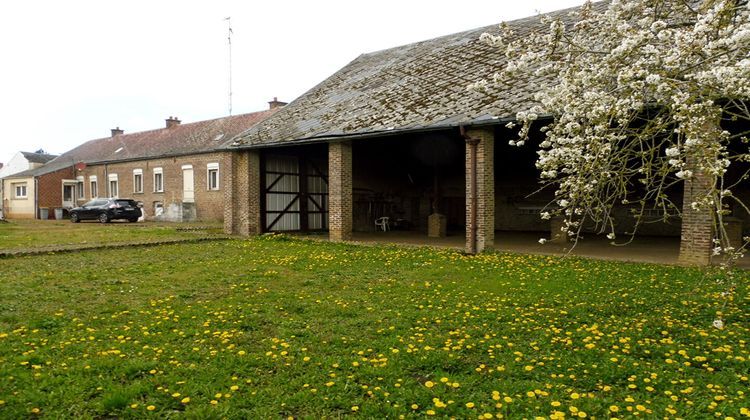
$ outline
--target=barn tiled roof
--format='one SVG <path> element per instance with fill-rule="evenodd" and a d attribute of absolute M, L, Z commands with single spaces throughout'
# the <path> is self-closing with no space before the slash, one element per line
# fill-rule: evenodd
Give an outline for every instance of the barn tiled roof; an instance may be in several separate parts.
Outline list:
<path fill-rule="evenodd" d="M 56 155 L 43 153 L 29 152 L 22 152 L 21 153 L 28 162 L 33 163 L 38 163 L 43 164 L 48 162 L 58 156 Z"/>
<path fill-rule="evenodd" d="M 224 142 L 275 113 L 278 109 L 263 111 L 191 123 L 179 124 L 173 127 L 127 134 L 122 134 L 88 141 L 69 151 L 65 152 L 42 167 L 22 172 L 13 176 L 36 176 L 52 172 L 82 162 L 89 164 L 143 159 L 203 153 L 217 150 Z"/>
<path fill-rule="evenodd" d="M 478 40 L 483 32 L 498 32 L 495 25 L 362 55 L 330 77 L 285 107 L 272 117 L 243 133 L 224 146 L 231 148 L 250 147 L 342 137 L 452 127 L 462 124 L 496 123 L 500 120 L 512 119 L 527 103 L 541 82 L 530 77 L 505 90 L 495 90 L 491 95 L 467 91 L 468 85 L 481 79 L 491 78 L 505 60 L 502 52 Z M 507 22 L 519 37 L 527 36 L 530 32 L 546 29 L 538 16 Z M 571 20 L 570 12 L 578 8 L 573 8 L 550 13 L 565 20 Z"/>

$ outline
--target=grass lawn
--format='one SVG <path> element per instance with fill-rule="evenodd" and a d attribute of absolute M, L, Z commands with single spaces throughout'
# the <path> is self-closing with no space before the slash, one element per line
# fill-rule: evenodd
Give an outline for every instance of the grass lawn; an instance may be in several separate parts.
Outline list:
<path fill-rule="evenodd" d="M 197 233 L 189 231 L 177 231 L 176 227 L 182 228 L 199 226 L 211 228 L 198 232 L 202 234 L 211 233 L 222 233 L 222 226 L 215 223 L 211 224 L 199 223 L 190 224 L 158 223 L 151 222 L 131 223 L 123 221 L 114 221 L 109 224 L 103 225 L 93 221 L 88 221 L 74 224 L 67 220 L 55 221 L 21 220 L 14 220 L 7 223 L 0 223 L 0 250 L 30 249 L 57 246 L 126 243 L 153 240 L 165 240 L 191 238 L 195 238 Z"/>
<path fill-rule="evenodd" d="M 441 416 L 469 417 L 627 417 L 742 418 L 750 407 L 750 303 L 747 272 L 740 274 L 736 297 L 722 309 L 721 285 L 700 270 L 539 256 L 492 254 L 470 257 L 449 250 L 343 245 L 262 236 L 254 239 L 142 248 L 9 258 L 0 260 L 0 412 L 2 419 L 34 416 L 100 418 L 115 417 L 132 418 L 178 416 L 197 418 L 311 418 L 357 415 L 367 418 Z M 720 330 L 710 325 L 720 309 L 727 326 Z"/>

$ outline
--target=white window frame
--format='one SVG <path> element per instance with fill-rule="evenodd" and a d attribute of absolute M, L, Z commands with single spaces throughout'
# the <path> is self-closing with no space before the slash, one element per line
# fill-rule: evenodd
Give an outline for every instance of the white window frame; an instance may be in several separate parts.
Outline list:
<path fill-rule="evenodd" d="M 215 191 L 220 189 L 220 180 L 219 163 L 207 163 L 207 189 L 210 191 Z M 215 181 L 216 181 L 215 185 L 212 185 L 212 172 L 215 172 Z"/>
<path fill-rule="evenodd" d="M 119 182 L 118 175 L 116 174 L 109 174 L 108 177 L 109 185 L 108 183 L 110 199 L 111 198 L 115 198 L 119 197 Z"/>
<path fill-rule="evenodd" d="M 85 198 L 85 188 L 84 183 L 85 179 L 84 176 L 77 176 L 76 179 L 76 199 L 79 200 L 84 200 Z"/>
<path fill-rule="evenodd" d="M 89 178 L 90 193 L 91 199 L 98 198 L 98 180 L 96 175 L 90 175 Z"/>
<path fill-rule="evenodd" d="M 159 193 L 164 192 L 164 181 L 163 168 L 161 167 L 157 167 L 153 169 L 153 189 L 155 193 Z M 159 175 L 160 182 L 157 185 L 157 175 Z M 159 188 L 156 187 L 158 186 Z"/>
<path fill-rule="evenodd" d="M 12 183 L 13 193 L 14 194 L 13 198 L 16 199 L 27 199 L 28 197 L 28 186 L 26 182 L 21 182 L 17 183 Z M 23 194 L 18 194 L 18 193 L 21 188 L 23 190 Z"/>
<path fill-rule="evenodd" d="M 144 193 L 143 173 L 142 169 L 134 169 L 133 172 L 133 192 L 136 193 Z"/>

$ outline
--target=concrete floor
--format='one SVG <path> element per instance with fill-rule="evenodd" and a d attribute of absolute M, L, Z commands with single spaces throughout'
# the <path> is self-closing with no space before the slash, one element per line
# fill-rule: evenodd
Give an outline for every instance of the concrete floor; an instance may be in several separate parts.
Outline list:
<path fill-rule="evenodd" d="M 607 238 L 591 236 L 581 239 L 571 253 L 573 255 L 598 259 L 669 264 L 676 264 L 679 251 L 679 237 L 639 237 L 626 246 L 612 246 Z M 388 231 L 390 232 L 354 233 L 353 241 L 363 243 L 385 243 L 455 248 L 463 250 L 465 245 L 465 237 L 460 233 L 456 233 L 443 238 L 430 238 L 418 232 L 402 231 Z M 563 255 L 569 251 L 564 246 L 548 243 L 543 245 L 538 242 L 540 238 L 547 236 L 540 232 L 495 232 L 495 249 L 501 251 L 534 254 Z M 744 268 L 750 268 L 750 256 L 746 256 L 738 265 Z"/>

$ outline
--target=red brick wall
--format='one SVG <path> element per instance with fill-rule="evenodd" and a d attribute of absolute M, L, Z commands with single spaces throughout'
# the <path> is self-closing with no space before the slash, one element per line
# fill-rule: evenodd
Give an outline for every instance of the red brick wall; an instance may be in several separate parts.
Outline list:
<path fill-rule="evenodd" d="M 194 177 L 194 193 L 197 219 L 205 221 L 222 221 L 224 216 L 224 190 L 231 186 L 231 176 L 230 153 L 219 152 L 184 156 L 95 165 L 91 165 L 76 174 L 85 176 L 84 184 L 85 200 L 80 200 L 79 205 L 91 199 L 89 176 L 97 175 L 98 197 L 108 197 L 108 174 L 118 174 L 119 197 L 130 198 L 143 202 L 146 218 L 154 217 L 154 203 L 161 202 L 166 207 L 171 203 L 183 203 L 183 165 L 192 165 Z M 208 190 L 207 177 L 207 167 L 208 163 L 219 163 L 219 173 L 220 181 L 218 190 Z M 153 168 L 161 167 L 163 171 L 163 192 L 154 192 Z M 143 174 L 143 193 L 134 193 L 133 169 L 141 169 Z"/>
<path fill-rule="evenodd" d="M 258 151 L 236 151 L 227 160 L 226 175 L 232 177 L 226 181 L 228 186 L 224 191 L 225 196 L 224 219 L 224 231 L 229 234 L 239 234 L 245 236 L 260 234 L 262 230 L 260 214 L 260 155 Z"/>
<path fill-rule="evenodd" d="M 353 225 L 353 195 L 352 172 L 352 144 L 348 142 L 331 142 L 329 146 L 329 237 L 331 241 L 338 241 L 351 240 Z"/>
<path fill-rule="evenodd" d="M 679 262 L 686 265 L 709 265 L 711 260 L 711 253 L 713 237 L 713 216 L 710 209 L 704 208 L 693 209 L 691 203 L 704 199 L 710 192 L 711 188 L 716 182 L 716 178 L 700 170 L 692 160 L 688 160 L 688 166 L 693 172 L 693 178 L 684 181 L 684 196 L 683 200 L 681 236 Z"/>
<path fill-rule="evenodd" d="M 65 179 L 70 180 L 75 179 L 75 170 L 72 166 L 57 171 L 42 175 L 38 177 L 38 195 L 37 208 L 49 208 L 49 219 L 55 219 L 54 208 L 62 208 L 62 181 Z"/>
<path fill-rule="evenodd" d="M 471 147 L 468 143 L 466 149 L 466 219 L 466 249 L 469 253 L 472 247 L 470 243 L 473 216 L 471 211 L 473 198 L 471 194 L 472 166 L 476 165 L 477 186 L 476 209 L 476 251 L 481 252 L 487 249 L 492 249 L 494 245 L 495 199 L 494 154 L 494 129 L 469 129 L 466 134 L 471 138 L 478 140 L 476 146 L 476 162 L 472 162 Z"/>

